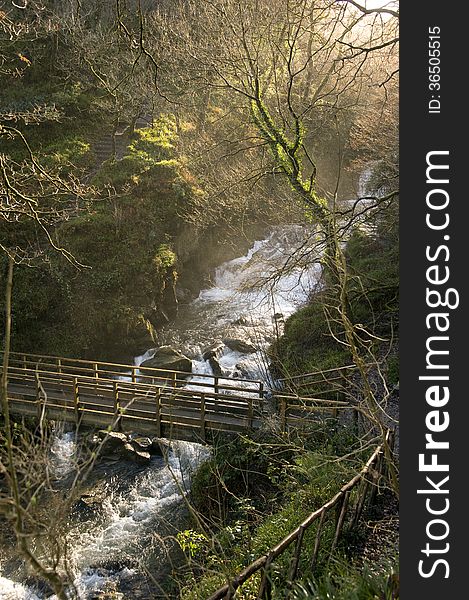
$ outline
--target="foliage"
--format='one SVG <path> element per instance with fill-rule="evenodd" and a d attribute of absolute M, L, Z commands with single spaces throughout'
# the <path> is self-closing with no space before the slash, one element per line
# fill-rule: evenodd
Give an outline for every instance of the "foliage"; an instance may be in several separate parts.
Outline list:
<path fill-rule="evenodd" d="M 386 346 L 386 339 L 397 334 L 399 321 L 398 309 L 399 275 L 398 267 L 399 261 L 397 203 L 395 199 L 383 209 L 372 216 L 368 221 L 367 228 L 356 227 L 347 242 L 345 251 L 348 273 L 347 287 L 350 315 L 354 323 L 371 331 L 384 339 L 370 342 L 374 346 Z M 331 321 L 324 310 L 324 305 L 328 304 L 328 280 L 326 272 L 326 289 L 312 296 L 308 305 L 298 311 L 286 321 L 284 335 L 272 345 L 270 352 L 273 359 L 283 372 L 293 375 L 350 364 L 351 357 L 344 345 L 339 342 L 341 338 L 341 324 Z"/>
<path fill-rule="evenodd" d="M 377 561 L 372 568 L 366 564 L 361 568 L 352 563 L 345 557 L 337 557 L 332 562 L 330 570 L 321 577 L 314 580 L 307 580 L 303 583 L 299 583 L 295 585 L 291 596 L 292 600 L 393 600 L 399 598 L 398 576 L 396 572 L 398 565 L 396 560 L 390 563 Z"/>
<path fill-rule="evenodd" d="M 176 538 L 177 542 L 183 551 L 188 557 L 193 558 L 197 556 L 203 552 L 206 547 L 208 541 L 206 536 L 193 530 L 185 530 L 177 533 Z"/>
<path fill-rule="evenodd" d="M 284 440 L 270 433 L 223 443 L 216 442 L 212 459 L 201 465 L 194 477 L 191 495 L 194 506 L 210 525 L 213 537 L 212 547 L 196 561 L 192 568 L 192 584 L 183 589 L 182 597 L 189 599 L 203 598 L 223 583 L 222 579 L 213 577 L 213 571 L 234 575 L 252 561 L 261 556 L 294 529 L 315 509 L 331 498 L 353 474 L 365 455 L 360 453 L 348 461 L 341 460 L 331 451 L 342 450 L 345 439 L 342 432 L 317 423 L 308 438 Z M 292 552 L 287 552 L 274 562 L 274 582 L 279 594 L 283 593 Z M 255 577 L 242 586 L 239 595 L 245 600 L 256 597 L 259 580 Z M 310 556 L 313 551 L 315 526 L 305 536 L 305 556 Z M 325 540 L 333 536 L 333 522 L 326 521 L 323 535 Z M 325 569 L 327 556 L 320 554 L 318 570 Z M 226 509 L 220 514 L 222 503 Z"/>

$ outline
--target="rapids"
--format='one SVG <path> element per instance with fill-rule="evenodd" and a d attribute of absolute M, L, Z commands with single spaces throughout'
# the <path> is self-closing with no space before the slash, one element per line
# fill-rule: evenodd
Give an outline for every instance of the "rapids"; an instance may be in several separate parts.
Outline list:
<path fill-rule="evenodd" d="M 281 334 L 284 320 L 296 310 L 319 284 L 320 266 L 310 258 L 317 255 L 313 233 L 305 227 L 290 225 L 273 229 L 265 239 L 255 242 L 246 255 L 222 264 L 213 273 L 211 286 L 202 290 L 196 299 L 185 305 L 180 305 L 178 317 L 160 333 L 159 345 L 171 344 L 192 358 L 194 374 L 187 387 L 201 374 L 212 375 L 211 367 L 202 357 L 203 351 L 213 343 L 229 338 L 239 338 L 255 346 L 256 351 L 246 355 L 225 346 L 218 359 L 224 376 L 264 380 L 267 386 L 272 384 L 265 352 L 267 347 L 276 336 Z M 181 492 L 190 491 L 191 472 L 211 454 L 206 447 L 186 442 L 172 442 L 167 458 L 154 457 L 147 468 L 129 464 L 105 463 L 96 465 L 93 481 L 97 482 L 99 508 L 84 511 L 77 508 L 67 520 L 68 562 L 80 599 L 92 600 L 105 590 L 113 590 L 116 598 L 151 598 L 142 580 L 143 567 L 158 575 L 160 567 L 166 560 L 159 539 L 175 533 L 183 507 Z M 6 600 L 54 600 L 54 596 L 29 578 L 23 565 L 9 558 L 4 546 L 0 556 L 0 598 Z M 64 488 L 73 475 L 76 462 L 77 443 L 74 433 L 65 431 L 58 426 L 50 455 L 50 468 Z M 136 366 L 153 355 L 151 349 L 142 356 L 134 358 Z"/>

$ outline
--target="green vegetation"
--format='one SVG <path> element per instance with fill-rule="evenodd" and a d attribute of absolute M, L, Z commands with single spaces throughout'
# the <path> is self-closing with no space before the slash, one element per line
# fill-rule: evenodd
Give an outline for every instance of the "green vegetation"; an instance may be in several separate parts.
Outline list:
<path fill-rule="evenodd" d="M 275 544 L 328 499 L 360 468 L 377 436 L 383 437 L 388 421 L 381 404 L 398 382 L 397 346 L 398 314 L 397 154 L 396 150 L 398 13 L 384 9 L 361 9 L 355 2 L 252 0 L 96 3 L 91 0 L 67 3 L 46 0 L 0 10 L 2 36 L 0 111 L 0 271 L 13 273 L 12 350 L 101 359 L 127 359 L 153 346 L 159 329 L 177 314 L 177 291 L 186 299 L 199 290 L 204 275 L 214 266 L 238 254 L 271 224 L 302 223 L 316 228 L 324 263 L 322 287 L 301 310 L 287 320 L 284 334 L 270 347 L 271 361 L 282 375 L 289 376 L 354 364 L 346 395 L 356 408 L 354 425 L 336 417 L 310 422 L 301 437 L 276 431 L 274 415 L 263 430 L 249 437 L 215 441 L 213 458 L 202 465 L 192 485 L 193 522 L 176 537 L 187 564 L 181 568 L 182 599 L 206 598 L 214 589 Z M 376 560 L 372 569 L 358 559 L 369 533 L 364 529 L 346 532 L 332 558 L 328 552 L 335 531 L 332 518 L 325 522 L 323 546 L 312 578 L 307 557 L 312 555 L 315 527 L 306 534 L 298 584 L 288 592 L 294 598 L 386 600 L 394 596 L 390 579 L 396 563 Z M 30 508 L 22 504 L 17 482 L 31 490 L 31 475 L 27 448 L 22 452 L 16 429 L 6 437 L 6 491 L 2 499 L 12 517 L 23 558 L 42 579 L 51 582 L 58 598 L 66 600 L 68 580 L 59 573 L 64 541 L 49 534 L 58 553 L 44 557 L 43 567 L 35 561 L 36 541 L 47 529 L 21 525 Z M 273 598 L 286 597 L 291 549 L 273 565 Z M 358 175 L 373 163 L 367 199 L 353 208 L 343 200 L 356 197 Z M 237 594 L 246 600 L 257 597 L 258 574 Z M 3 413 L 9 416 L 6 374 L 2 381 Z M 296 255 L 286 259 L 284 268 L 295 267 Z M 303 392 L 324 393 L 320 386 Z M 15 467 L 12 455 L 25 460 Z"/>
<path fill-rule="evenodd" d="M 368 347 L 374 348 L 375 355 L 384 355 L 393 346 L 398 336 L 398 287 L 399 265 L 398 224 L 395 206 L 377 213 L 368 224 L 368 229 L 356 228 L 347 243 L 345 253 L 348 272 L 347 290 L 351 319 L 365 331 L 364 339 L 369 340 Z M 280 370 L 290 375 L 296 375 L 351 364 L 352 359 L 347 349 L 340 341 L 342 337 L 342 324 L 330 318 L 331 313 L 324 309 L 329 305 L 329 288 L 312 296 L 308 305 L 298 311 L 287 320 L 284 335 L 271 347 L 271 355 Z M 397 383 L 397 364 L 395 355 L 390 354 L 388 380 L 393 384 Z M 327 267 L 324 278 L 327 282 Z"/>
<path fill-rule="evenodd" d="M 343 459 L 346 448 L 350 449 L 357 442 L 331 419 L 330 423 L 311 425 L 310 435 L 299 438 L 283 438 L 267 432 L 228 441 L 218 440 L 214 447 L 213 458 L 200 467 L 194 479 L 191 496 L 194 508 L 206 526 L 202 534 L 198 525 L 181 533 L 177 539 L 187 558 L 186 565 L 178 576 L 186 582 L 179 595 L 185 600 L 196 600 L 205 598 L 226 582 L 226 577 L 233 577 L 254 560 L 263 555 L 298 526 L 301 521 L 335 495 L 342 485 L 352 478 L 370 454 L 365 448 Z M 332 558 L 328 553 L 334 534 L 335 524 L 332 514 L 324 523 L 321 546 L 314 572 L 314 582 L 310 583 L 309 560 L 313 553 L 317 527 L 315 523 L 305 534 L 299 569 L 299 580 L 292 593 L 298 598 L 337 599 L 346 598 L 342 594 L 350 592 L 350 598 L 369 600 L 385 592 L 389 576 L 396 571 L 397 547 L 390 547 L 383 558 L 370 565 L 359 566 L 355 557 L 356 549 L 364 544 L 369 533 L 365 528 L 346 530 Z M 285 598 L 294 545 L 274 561 L 272 573 L 273 598 Z M 240 587 L 239 597 L 246 600 L 256 597 L 261 576 L 257 574 Z M 350 502 L 355 502 L 355 490 L 350 497 Z M 378 502 L 374 517 L 380 512 Z"/>

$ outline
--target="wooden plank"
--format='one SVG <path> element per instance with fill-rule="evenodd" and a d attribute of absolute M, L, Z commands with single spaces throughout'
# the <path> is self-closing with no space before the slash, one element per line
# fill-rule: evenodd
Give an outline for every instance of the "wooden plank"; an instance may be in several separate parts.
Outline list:
<path fill-rule="evenodd" d="M 312 557 L 311 556 L 310 566 L 311 572 L 313 575 L 315 566 L 317 561 L 322 533 L 324 523 L 326 514 L 326 510 L 323 510 L 321 513 L 316 532 L 315 540 Z"/>

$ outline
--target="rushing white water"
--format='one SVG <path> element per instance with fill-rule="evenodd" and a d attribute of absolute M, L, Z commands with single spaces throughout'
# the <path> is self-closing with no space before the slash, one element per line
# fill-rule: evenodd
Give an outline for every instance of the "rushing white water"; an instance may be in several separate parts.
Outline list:
<path fill-rule="evenodd" d="M 163 510 L 180 500 L 182 491 L 186 494 L 190 489 L 191 472 L 204 460 L 209 456 L 209 451 L 201 445 L 174 441 L 168 454 L 166 462 L 155 458 L 150 465 L 136 476 L 130 489 L 123 491 L 111 491 L 101 504 L 103 510 L 102 521 L 97 528 L 83 532 L 79 529 L 74 543 L 71 559 L 73 564 L 81 570 L 86 569 L 98 562 L 120 561 L 142 551 L 154 525 Z"/>
<path fill-rule="evenodd" d="M 246 255 L 227 262 L 215 270 L 212 286 L 201 291 L 197 299 L 180 309 L 179 317 L 162 333 L 160 343 L 175 345 L 192 359 L 194 375 L 187 385 L 194 386 L 202 375 L 212 375 L 212 369 L 202 356 L 204 349 L 227 338 L 237 338 L 254 346 L 257 351 L 247 354 L 232 350 L 224 345 L 218 360 L 224 376 L 237 377 L 242 387 L 242 378 L 263 378 L 268 383 L 265 352 L 267 345 L 280 333 L 284 320 L 302 304 L 317 284 L 320 273 L 320 265 L 312 263 L 314 236 L 308 229 L 297 225 L 274 229 L 266 239 L 255 242 Z M 68 533 L 69 565 L 75 577 L 75 585 L 82 599 L 91 599 L 104 590 L 138 576 L 138 564 L 147 560 L 158 545 L 158 532 L 181 502 L 181 492 L 189 491 L 192 471 L 209 456 L 209 451 L 201 445 L 184 442 L 172 442 L 166 461 L 155 456 L 147 467 L 108 465 L 104 481 L 97 493 L 99 502 L 88 510 L 89 514 L 71 519 Z M 77 447 L 74 433 L 65 433 L 58 431 L 51 452 L 52 475 L 62 482 L 75 466 Z M 7 578 L 7 572 L 3 571 L 4 577 L 0 577 L 0 600 L 51 600 L 55 598 Z M 135 359 L 136 367 L 153 355 L 154 351 L 150 350 Z M 297 248 L 301 248 L 293 262 L 290 255 Z"/>
<path fill-rule="evenodd" d="M 38 596 L 33 592 L 25 586 L 19 583 L 14 582 L 0 575 L 0 600 L 40 600 Z"/>
<path fill-rule="evenodd" d="M 257 352 L 246 354 L 224 347 L 218 360 L 224 376 L 232 377 L 269 380 L 266 364 L 265 350 L 275 337 L 281 334 L 284 320 L 304 304 L 311 292 L 317 287 L 321 270 L 320 265 L 312 260 L 310 256 L 317 256 L 314 232 L 302 226 L 290 225 L 273 229 L 266 239 L 255 242 L 246 255 L 224 263 L 214 271 L 212 286 L 201 291 L 197 299 L 180 309 L 178 318 L 162 334 L 161 343 L 174 345 L 192 359 L 194 376 L 189 382 L 188 387 L 202 379 L 196 375 L 211 375 L 213 370 L 201 356 L 206 348 L 227 338 L 241 339 L 255 347 Z M 150 350 L 135 360 L 138 365 L 154 354 Z M 291 254 L 296 250 L 294 259 Z"/>
<path fill-rule="evenodd" d="M 51 458 L 50 462 L 52 469 L 52 474 L 58 478 L 62 478 L 72 471 L 75 465 L 76 441 L 76 435 L 74 431 L 64 433 L 59 431 L 55 436 L 51 449 Z"/>
<path fill-rule="evenodd" d="M 122 475 L 132 480 L 124 489 L 113 485 L 111 477 L 105 487 L 105 496 L 99 499 L 99 514 L 93 515 L 84 523 L 80 520 L 70 526 L 68 537 L 69 552 L 68 559 L 69 568 L 75 575 L 74 584 L 81 598 L 86 599 L 103 590 L 108 589 L 114 582 L 137 575 L 137 571 L 130 568 L 126 564 L 140 562 L 157 549 L 158 541 L 155 537 L 163 520 L 170 520 L 172 508 L 181 502 L 181 495 L 190 491 L 191 475 L 201 462 L 207 459 L 210 453 L 207 448 L 198 444 L 174 441 L 165 459 L 155 457 L 145 469 L 129 467 Z M 0 599 L 5 600 L 55 600 L 55 596 L 41 596 L 39 591 L 0 576 Z M 57 453 L 60 447 L 65 451 L 63 458 L 65 464 L 70 452 L 70 435 L 66 433 L 57 437 L 54 447 Z"/>

